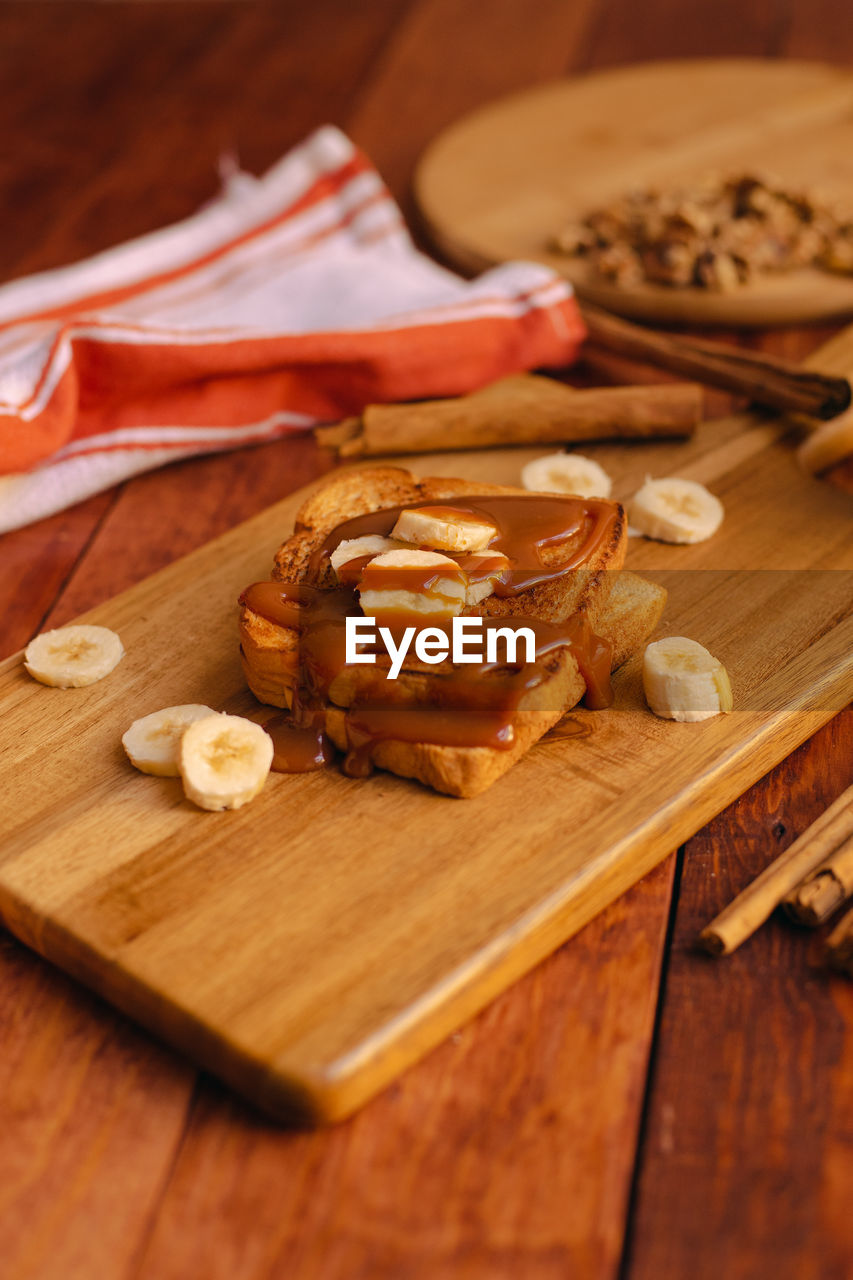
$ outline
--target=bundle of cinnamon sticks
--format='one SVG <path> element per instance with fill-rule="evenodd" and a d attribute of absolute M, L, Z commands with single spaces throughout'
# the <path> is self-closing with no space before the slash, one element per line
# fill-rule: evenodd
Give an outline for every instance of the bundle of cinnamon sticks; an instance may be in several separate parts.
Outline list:
<path fill-rule="evenodd" d="M 782 906 L 791 919 L 808 926 L 817 926 L 830 918 L 853 894 L 853 789 L 852 785 L 778 858 L 734 899 L 701 933 L 700 942 L 714 955 L 729 955 L 765 922 L 778 906 Z M 853 977 L 853 913 L 852 909 L 842 919 L 827 941 L 827 958 L 833 966 Z"/>
<path fill-rule="evenodd" d="M 800 415 L 805 420 L 834 418 L 850 405 L 851 392 L 848 380 L 818 374 L 777 359 L 715 344 L 654 333 L 585 304 L 582 311 L 588 331 L 588 345 L 646 362 L 695 381 L 663 384 L 575 389 L 553 379 L 529 374 L 512 375 L 468 395 L 409 404 L 373 404 L 356 417 L 315 430 L 317 441 L 345 458 L 515 445 L 573 443 L 595 440 L 690 436 L 702 415 L 702 384 L 722 388 L 764 406 Z"/>

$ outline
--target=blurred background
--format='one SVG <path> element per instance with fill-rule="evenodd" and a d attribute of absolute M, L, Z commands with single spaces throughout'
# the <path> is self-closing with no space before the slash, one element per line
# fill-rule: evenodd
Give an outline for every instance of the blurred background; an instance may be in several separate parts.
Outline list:
<path fill-rule="evenodd" d="M 472 108 L 509 92 L 568 74 L 648 59 L 728 55 L 811 58 L 843 63 L 853 58 L 853 22 L 846 0 L 546 0 L 367 0 L 312 0 L 39 0 L 0 3 L 0 54 L 5 122 L 0 177 L 5 214 L 0 256 L 0 277 L 51 267 L 187 215 L 216 191 L 219 157 L 234 155 L 247 170 L 261 172 L 319 123 L 335 122 L 365 149 L 410 215 L 407 184 L 420 151 L 443 127 Z"/>

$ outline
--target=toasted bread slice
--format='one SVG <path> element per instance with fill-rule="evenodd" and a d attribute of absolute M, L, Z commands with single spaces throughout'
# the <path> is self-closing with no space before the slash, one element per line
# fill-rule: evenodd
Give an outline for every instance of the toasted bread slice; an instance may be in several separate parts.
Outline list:
<path fill-rule="evenodd" d="M 610 537 L 581 569 L 534 587 L 515 598 L 489 597 L 468 613 L 535 617 L 558 623 L 579 612 L 586 616 L 593 630 L 611 642 L 617 667 L 655 627 L 667 596 L 663 590 L 629 573 L 617 573 L 624 559 L 627 532 L 621 507 Z M 416 778 L 446 794 L 469 797 L 484 790 L 503 773 L 585 693 L 585 682 L 570 651 L 564 648 L 547 657 L 545 679 L 525 695 L 514 717 L 514 744 L 507 750 L 388 740 L 375 743 L 371 753 L 374 764 L 403 776 Z M 486 494 L 528 494 L 526 490 L 440 477 L 418 480 L 402 468 L 378 467 L 340 471 L 311 495 L 297 514 L 295 533 L 282 544 L 275 558 L 274 578 L 294 583 L 305 579 L 312 556 L 333 529 L 356 515 L 413 503 L 433 503 Z M 297 632 L 275 625 L 244 607 L 241 618 L 241 646 L 247 681 L 258 700 L 279 707 L 289 707 L 298 675 L 299 645 Z M 338 747 L 347 749 L 346 708 L 356 699 L 365 668 L 347 668 L 331 687 L 326 717 L 328 734 Z M 408 661 L 397 682 L 396 697 L 428 700 L 430 681 L 441 680 L 441 666 L 426 669 Z M 556 565 L 568 561 L 584 536 L 583 530 L 576 537 L 548 550 L 547 557 Z"/>
<path fill-rule="evenodd" d="M 442 793 L 458 797 L 472 797 L 486 790 L 521 758 L 532 745 L 582 699 L 586 686 L 574 659 L 567 650 L 551 657 L 549 677 L 524 698 L 514 718 L 514 742 L 505 751 L 487 747 L 462 747 L 391 740 L 377 742 L 370 755 L 376 767 L 420 781 Z M 613 669 L 620 667 L 656 628 L 666 601 L 666 590 L 625 570 L 614 574 L 609 599 L 599 619 L 598 634 L 613 647 Z M 326 733 L 340 750 L 347 750 L 346 709 L 330 705 L 326 714 Z"/>
<path fill-rule="evenodd" d="M 300 582 L 306 577 L 312 556 L 333 529 L 350 518 L 373 511 L 417 502 L 430 503 L 477 495 L 504 494 L 530 496 L 527 490 L 453 478 L 433 477 L 417 480 L 409 471 L 393 466 L 338 471 L 309 497 L 297 513 L 294 532 L 277 551 L 272 577 L 285 582 Z M 620 509 L 609 540 L 582 569 L 555 580 L 540 584 L 516 598 L 500 599 L 493 595 L 466 612 L 495 616 L 530 616 L 558 623 L 583 608 L 594 631 L 611 587 L 611 570 L 622 567 L 628 537 L 625 519 Z M 290 706 L 290 690 L 298 674 L 298 637 L 243 607 L 240 628 L 244 667 L 249 687 L 260 701 L 279 707 Z M 548 549 L 543 558 L 557 565 L 571 556 L 584 533 L 565 544 Z M 335 581 L 330 569 L 328 586 Z"/>
<path fill-rule="evenodd" d="M 305 578 L 311 557 L 334 528 L 350 518 L 377 510 L 414 503 L 436 503 L 480 495 L 513 495 L 531 497 L 526 489 L 444 477 L 428 477 L 418 480 L 404 468 L 377 467 L 364 469 L 346 469 L 335 474 L 308 498 L 297 514 L 294 535 L 284 542 L 275 556 L 273 576 L 281 581 L 298 582 Z M 595 609 L 604 602 L 609 587 L 607 577 L 600 576 L 602 570 L 622 567 L 627 546 L 627 525 L 621 506 L 609 539 L 599 547 L 582 569 L 532 588 L 516 599 L 491 596 L 469 612 L 492 616 L 531 616 L 554 622 L 563 621 L 585 605 L 593 626 Z M 586 535 L 583 530 L 563 544 L 545 549 L 542 554 L 544 564 L 557 566 L 569 560 Z M 329 585 L 335 581 L 330 570 Z"/>

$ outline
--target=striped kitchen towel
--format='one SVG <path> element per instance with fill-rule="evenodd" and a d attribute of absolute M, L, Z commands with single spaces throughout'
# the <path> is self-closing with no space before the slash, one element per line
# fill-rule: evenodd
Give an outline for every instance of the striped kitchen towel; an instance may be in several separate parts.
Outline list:
<path fill-rule="evenodd" d="M 416 251 L 396 205 L 373 167 L 342 133 L 330 125 L 318 130 L 259 179 L 237 170 L 225 178 L 221 194 L 193 217 L 74 265 L 11 282 L 0 289 L 0 532 L 46 516 L 137 473 L 181 457 L 264 441 L 359 412 L 367 403 L 461 394 L 515 370 L 569 364 L 575 357 L 585 332 L 569 286 L 541 264 L 508 263 L 466 282 Z"/>

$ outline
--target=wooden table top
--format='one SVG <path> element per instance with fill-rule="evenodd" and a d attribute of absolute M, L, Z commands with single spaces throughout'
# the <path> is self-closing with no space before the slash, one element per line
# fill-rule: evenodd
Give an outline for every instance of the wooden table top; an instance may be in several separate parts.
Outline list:
<path fill-rule="evenodd" d="M 820 939 L 774 921 L 730 960 L 711 962 L 692 949 L 697 930 L 853 780 L 853 712 L 849 708 L 576 937 L 350 1121 L 320 1134 L 283 1131 L 0 932 L 0 1271 L 14 1280 L 195 1280 L 617 1280 L 789 1280 L 841 1280 L 853 1274 L 853 1227 L 848 1203 L 853 1167 L 853 986 L 819 967 Z M 232 150 L 248 170 L 260 172 L 316 125 L 333 120 L 370 154 L 410 217 L 409 178 L 422 147 L 454 117 L 498 95 L 574 71 L 652 57 L 727 54 L 793 56 L 853 63 L 853 32 L 845 0 L 694 0 L 680 7 L 664 0 L 493 0 L 482 6 L 463 0 L 282 0 L 199 0 L 183 3 L 22 2 L 0 3 L 3 228 L 0 280 L 65 263 L 190 214 L 215 191 L 217 157 Z M 0 654 L 6 654 L 210 539 L 328 468 L 310 439 L 288 440 L 228 455 L 178 462 L 0 540 Z M 832 333 L 819 328 L 749 337 L 749 344 L 796 359 Z M 853 464 L 833 477 L 853 492 Z"/>

